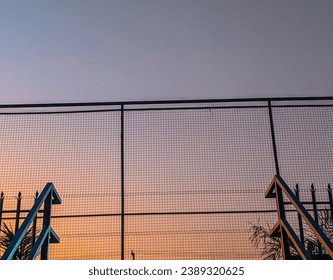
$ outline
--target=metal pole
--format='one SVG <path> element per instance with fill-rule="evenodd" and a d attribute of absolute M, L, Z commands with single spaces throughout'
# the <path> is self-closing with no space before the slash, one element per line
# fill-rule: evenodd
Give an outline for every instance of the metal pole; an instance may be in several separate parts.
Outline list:
<path fill-rule="evenodd" d="M 330 184 L 328 184 L 328 188 L 327 188 L 329 199 L 330 207 L 331 215 L 331 219 L 333 219 L 333 201 L 332 192 L 332 188 Z"/>
<path fill-rule="evenodd" d="M 298 213 L 299 230 L 300 234 L 300 238 L 303 245 L 304 245 L 305 238 L 304 237 L 304 231 L 302 218 L 300 214 Z M 299 185 L 297 184 L 296 183 L 295 194 L 298 200 L 300 199 L 299 193 L 300 191 Z"/>
<path fill-rule="evenodd" d="M 272 109 L 271 105 L 271 101 L 268 101 L 269 117 L 270 122 L 270 126 L 271 132 L 272 142 L 274 157 L 275 167 L 276 171 L 276 175 L 280 175 L 279 165 L 278 161 L 277 148 L 275 134 L 273 119 Z"/>
<path fill-rule="evenodd" d="M 269 116 L 271 132 L 272 143 L 274 158 L 276 174 L 280 176 L 280 172 L 278 160 L 277 149 L 275 134 L 272 109 L 271 102 L 272 101 L 268 100 L 268 104 Z M 286 219 L 285 210 L 282 191 L 281 190 L 277 185 L 276 188 L 276 200 L 279 220 L 284 220 Z M 285 230 L 281 224 L 280 226 L 281 240 L 281 244 L 282 254 L 284 259 L 289 259 L 290 253 L 289 245 L 288 236 Z"/>
<path fill-rule="evenodd" d="M 1 192 L 0 197 L 0 229 L 1 231 L 2 219 L 2 215 L 4 200 L 4 194 L 5 193 Z"/>
<path fill-rule="evenodd" d="M 32 230 L 32 248 L 34 245 L 36 240 L 36 236 L 37 220 L 37 214 L 33 221 Z M 36 191 L 35 198 L 35 204 L 37 199 L 38 197 L 38 193 L 39 195 L 38 191 Z"/>
<path fill-rule="evenodd" d="M 317 204 L 315 192 L 316 191 L 313 184 L 312 184 L 310 188 L 312 197 L 312 201 L 314 214 L 315 222 L 316 220 L 317 225 L 319 225 L 318 212 L 317 208 Z M 317 241 L 318 251 L 320 257 L 322 257 L 322 248 L 321 244 L 318 239 Z"/>
<path fill-rule="evenodd" d="M 20 191 L 18 194 L 17 201 L 16 217 L 15 226 L 15 234 L 18 231 L 19 227 L 20 216 L 21 206 L 22 195 Z"/>
<path fill-rule="evenodd" d="M 125 194 L 125 182 L 124 161 L 124 106 L 122 103 L 121 108 L 121 260 L 125 260 L 125 253 L 124 255 L 125 249 L 125 245 L 124 247 L 125 239 L 125 202 L 124 198 Z"/>

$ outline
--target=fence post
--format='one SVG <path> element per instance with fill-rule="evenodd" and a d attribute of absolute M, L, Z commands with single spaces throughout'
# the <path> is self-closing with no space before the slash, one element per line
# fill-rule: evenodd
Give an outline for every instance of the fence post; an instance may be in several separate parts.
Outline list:
<path fill-rule="evenodd" d="M 271 106 L 271 102 L 269 99 L 268 104 L 269 114 L 270 126 L 271 132 L 272 144 L 274 156 L 275 167 L 276 171 L 276 175 L 280 175 L 279 165 L 278 161 L 277 148 L 275 134 L 273 119 L 272 107 Z"/>
<path fill-rule="evenodd" d="M 300 234 L 300 238 L 303 245 L 304 245 L 305 238 L 304 237 L 304 231 L 302 218 L 300 214 L 298 213 L 299 230 Z M 300 189 L 298 184 L 296 184 L 295 193 L 296 196 L 298 200 L 300 200 L 300 196 L 299 195 Z"/>
<path fill-rule="evenodd" d="M 329 200 L 331 215 L 331 219 L 333 219 L 333 203 L 332 192 L 332 188 L 330 184 L 328 184 L 328 188 L 327 188 Z"/>
<path fill-rule="evenodd" d="M 17 201 L 16 217 L 15 224 L 15 234 L 18 231 L 19 227 L 20 218 L 21 206 L 22 195 L 20 191 L 18 194 Z"/>
<path fill-rule="evenodd" d="M 124 106 L 122 103 L 121 108 L 121 132 L 120 130 L 121 138 L 121 260 L 125 260 L 125 253 L 124 255 L 125 249 L 125 245 L 124 247 L 125 241 L 125 203 L 124 199 L 125 193 L 125 185 L 124 158 Z"/>
<path fill-rule="evenodd" d="M 276 173 L 276 175 L 280 175 L 279 165 L 278 161 L 277 148 L 275 134 L 272 109 L 271 102 L 272 101 L 268 100 L 268 104 L 269 116 L 271 133 L 272 143 L 274 158 Z M 290 255 L 289 240 L 286 232 L 282 225 L 280 225 L 281 240 L 282 250 L 282 254 L 284 259 L 289 259 Z M 283 198 L 282 190 L 278 187 L 275 188 L 276 192 L 276 198 L 278 213 L 279 221 L 280 219 L 284 219 L 286 218 Z"/>
<path fill-rule="evenodd" d="M 313 206 L 314 216 L 316 223 L 320 226 L 319 224 L 318 213 L 316 197 L 315 191 L 316 193 L 313 183 L 310 188 L 312 197 L 312 202 Z M 319 256 L 322 257 L 322 248 L 321 244 L 318 239 L 317 241 L 318 249 Z"/>
<path fill-rule="evenodd" d="M 36 239 L 36 235 L 37 219 L 37 214 L 36 217 L 34 219 L 32 227 L 32 239 L 31 244 L 32 242 L 32 247 L 34 246 Z M 35 196 L 35 204 L 36 202 L 36 201 L 38 197 L 39 194 L 38 191 L 36 191 Z"/>
<path fill-rule="evenodd" d="M 0 197 L 0 229 L 1 231 L 2 221 L 2 215 L 4 200 L 4 194 L 5 193 L 1 192 Z"/>

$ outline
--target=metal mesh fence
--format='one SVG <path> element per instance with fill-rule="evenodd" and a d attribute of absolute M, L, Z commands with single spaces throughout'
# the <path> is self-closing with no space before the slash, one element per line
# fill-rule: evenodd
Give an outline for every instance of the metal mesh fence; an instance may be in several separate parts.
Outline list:
<path fill-rule="evenodd" d="M 237 211 L 250 211 L 268 208 L 270 202 L 262 199 L 264 188 L 274 173 L 267 108 L 257 109 L 240 108 L 238 109 L 202 109 L 143 111 L 129 111 L 125 113 L 126 192 L 133 194 L 126 198 L 125 212 L 160 213 L 165 215 L 149 215 L 140 218 L 136 216 L 127 221 L 126 226 L 131 231 L 141 231 L 145 236 L 126 235 L 126 252 L 137 251 L 137 258 L 202 259 L 211 259 L 236 258 L 242 255 L 244 259 L 254 257 L 255 252 L 250 247 L 248 236 L 249 220 L 258 214 L 240 216 Z M 208 214 L 204 212 L 222 212 L 218 214 Z M 234 210 L 235 214 L 226 213 Z M 181 216 L 173 212 L 181 212 Z"/>
<path fill-rule="evenodd" d="M 260 259 L 260 250 L 251 245 L 249 228 L 254 224 L 268 224 L 272 227 L 277 219 L 275 201 L 263 198 L 265 191 L 276 172 L 274 159 L 269 112 L 266 100 L 247 102 L 243 101 L 228 102 L 157 103 L 127 104 L 98 104 L 70 106 L 35 106 L 18 108 L 8 106 L 0 110 L 0 191 L 5 192 L 4 209 L 15 209 L 17 191 L 22 191 L 24 204 L 21 209 L 31 208 L 36 190 L 40 191 L 48 181 L 53 182 L 64 202 L 53 208 L 52 226 L 61 239 L 60 244 L 51 245 L 50 259 L 140 259 Z M 333 128 L 332 122 L 333 110 L 331 106 L 311 106 L 312 102 L 286 104 L 275 102 L 272 109 L 280 170 L 282 176 L 290 186 L 308 187 L 313 183 L 322 188 L 332 182 Z M 3 213 L 2 223 L 13 222 L 13 213 Z M 293 223 L 297 226 L 297 215 L 291 214 Z"/>
<path fill-rule="evenodd" d="M 281 175 L 289 185 L 294 186 L 298 183 L 302 187 L 310 187 L 312 183 L 317 187 L 325 187 L 333 181 L 333 157 L 333 124 L 332 120 L 333 112 L 333 107 L 329 106 L 325 107 L 285 107 L 273 108 L 274 112 L 274 121 L 279 158 L 280 169 Z"/>
<path fill-rule="evenodd" d="M 33 196 L 36 190 L 41 190 L 48 181 L 53 182 L 62 197 L 63 202 L 60 207 L 54 207 L 52 215 L 55 216 L 52 225 L 61 238 L 61 244 L 51 245 L 51 259 L 116 258 L 116 251 L 115 241 L 119 236 L 119 218 L 109 216 L 120 212 L 120 174 L 119 170 L 120 154 L 119 147 L 120 139 L 119 135 L 120 123 L 118 112 L 99 112 L 95 113 L 37 114 L 1 115 L 1 188 L 7 197 L 15 195 L 19 189 L 24 196 Z M 6 197 L 4 208 L 11 208 Z M 22 209 L 30 209 L 32 204 L 22 206 Z M 99 235 L 108 233 L 108 237 Z"/>

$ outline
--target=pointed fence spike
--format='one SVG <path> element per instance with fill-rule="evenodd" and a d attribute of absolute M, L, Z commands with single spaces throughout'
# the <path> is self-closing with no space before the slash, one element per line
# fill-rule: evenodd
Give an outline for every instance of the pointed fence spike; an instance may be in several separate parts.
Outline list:
<path fill-rule="evenodd" d="M 297 194 L 300 190 L 299 184 L 297 183 L 295 187 L 295 191 Z"/>

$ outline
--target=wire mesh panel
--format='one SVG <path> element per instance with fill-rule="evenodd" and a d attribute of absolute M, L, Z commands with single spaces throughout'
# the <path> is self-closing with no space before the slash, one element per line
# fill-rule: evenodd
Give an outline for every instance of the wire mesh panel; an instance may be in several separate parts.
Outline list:
<path fill-rule="evenodd" d="M 249 229 L 251 224 L 257 223 L 259 216 L 272 220 L 276 216 L 249 213 L 243 214 L 234 214 L 204 214 L 188 215 L 184 214 L 176 215 L 142 216 L 128 217 L 126 220 L 126 243 L 125 259 L 132 259 L 131 253 L 135 252 L 135 259 L 141 259 L 145 260 L 150 259 L 205 259 L 209 260 L 216 259 L 259 259 L 259 251 L 255 249 L 249 241 Z"/>
<path fill-rule="evenodd" d="M 4 210 L 15 210 L 18 192 L 22 192 L 22 210 L 31 209 L 36 191 L 40 192 L 47 182 L 53 182 L 64 203 L 52 208 L 52 226 L 61 239 L 60 244 L 51 244 L 50 259 L 261 259 L 262 246 L 255 248 L 250 239 L 252 227 L 257 225 L 271 228 L 277 220 L 275 199 L 264 199 L 265 191 L 276 172 L 275 163 L 279 165 L 281 175 L 292 188 L 298 183 L 303 190 L 314 184 L 318 201 L 323 200 L 328 183 L 332 183 L 333 125 L 333 107 L 329 104 L 304 100 L 288 100 L 288 104 L 273 101 L 272 108 L 278 163 L 274 159 L 268 100 L 262 99 L 255 102 L 248 100 L 235 101 L 152 102 L 101 104 L 68 104 L 44 106 L 0 106 L 0 189 L 5 195 L 0 224 L 15 224 L 15 213 Z M 298 215 L 286 204 L 288 218 L 298 235 Z M 302 201 L 312 199 L 307 191 L 299 193 Z"/>
<path fill-rule="evenodd" d="M 325 107 L 283 107 L 273 108 L 274 118 L 274 122 L 281 175 L 290 186 L 294 186 L 298 183 L 302 187 L 310 187 L 312 183 L 319 187 L 325 187 L 333 181 L 333 156 L 333 107 L 329 106 Z"/>
<path fill-rule="evenodd" d="M 290 187 L 294 188 L 296 184 L 300 187 L 299 196 L 300 200 L 314 219 L 317 208 L 317 213 L 322 214 L 324 209 L 330 209 L 327 187 L 333 180 L 332 172 L 333 166 L 332 153 L 333 155 L 333 109 L 331 101 L 304 101 L 297 104 L 280 104 L 278 102 L 273 110 L 274 124 L 278 154 L 281 175 Z M 318 251 L 313 249 L 319 246 L 309 247 L 309 240 L 315 240 L 314 236 L 312 232 L 301 218 L 299 218 L 294 208 L 289 205 L 287 215 L 289 222 L 300 238 L 305 244 L 310 253 L 318 255 Z M 317 218 L 317 221 L 320 227 L 323 222 Z M 314 206 L 314 201 L 320 202 Z M 300 235 L 303 231 L 303 237 Z"/>
<path fill-rule="evenodd" d="M 53 218 L 52 223 L 52 227 L 58 230 L 57 234 L 60 236 L 61 240 L 59 244 L 51 244 L 50 255 L 50 259 L 75 260 L 79 260 L 94 259 L 98 260 L 105 259 L 120 259 L 120 218 L 116 216 L 110 216 L 104 215 L 102 216 L 97 216 L 74 218 Z"/>
<path fill-rule="evenodd" d="M 100 237 L 106 232 L 110 232 L 110 237 L 119 235 L 119 219 L 109 216 L 120 212 L 120 166 L 119 137 L 120 123 L 119 112 L 62 113 L 36 112 L 32 114 L 12 114 L 0 115 L 1 132 L 0 143 L 1 154 L 0 169 L 0 185 L 6 196 L 13 196 L 20 190 L 24 196 L 33 196 L 36 190 L 41 190 L 47 182 L 52 182 L 62 198 L 62 204 L 52 208 L 52 226 L 61 239 L 61 243 L 51 246 L 51 259 L 119 258 L 119 248 L 114 244 L 115 240 L 105 242 L 106 237 Z M 30 209 L 32 205 L 25 205 L 25 209 Z M 90 237 L 85 239 L 81 237 L 86 235 Z"/>
<path fill-rule="evenodd" d="M 252 211 L 274 209 L 274 203 L 265 200 L 263 193 L 274 173 L 274 166 L 267 108 L 261 109 L 256 108 L 218 109 L 214 108 L 203 110 L 171 110 L 127 111 L 125 115 L 125 191 L 126 213 L 136 213 L 157 214 L 140 218 L 134 217 L 126 218 L 126 256 L 133 250 L 139 250 L 142 258 L 152 259 L 156 258 L 181 259 L 209 259 L 256 258 L 257 254 L 249 243 L 249 221 L 261 219 L 265 220 L 264 215 Z M 251 212 L 249 214 L 238 215 L 243 212 Z M 127 232 L 130 228 L 131 235 Z"/>

